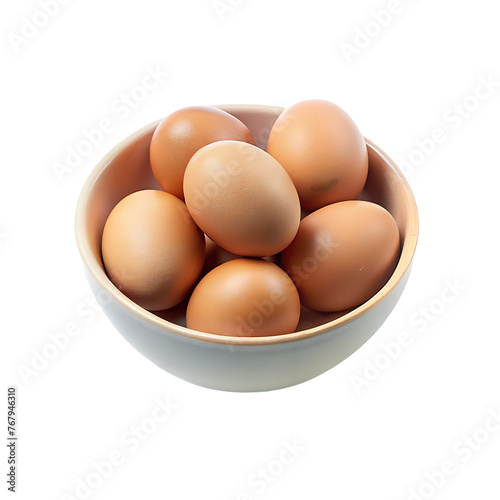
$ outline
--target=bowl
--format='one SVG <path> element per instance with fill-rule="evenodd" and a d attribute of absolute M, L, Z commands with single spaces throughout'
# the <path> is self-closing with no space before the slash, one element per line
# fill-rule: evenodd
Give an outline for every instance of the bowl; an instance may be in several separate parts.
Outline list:
<path fill-rule="evenodd" d="M 149 159 L 149 144 L 158 121 L 145 127 L 123 140 L 102 159 L 91 173 L 82 190 L 76 210 L 76 237 L 86 276 L 92 290 L 104 312 L 122 336 L 138 351 L 158 366 L 175 376 L 197 385 L 220 390 L 244 392 L 273 390 L 295 385 L 313 378 L 327 371 L 351 355 L 376 332 L 394 308 L 408 280 L 418 235 L 418 216 L 415 201 L 408 183 L 397 165 L 379 148 L 366 138 L 369 155 L 369 172 L 366 184 L 360 199 L 376 202 L 386 208 L 397 221 L 401 238 L 401 253 L 396 269 L 384 287 L 368 301 L 355 309 L 341 313 L 327 314 L 304 310 L 297 331 L 289 334 L 267 337 L 229 337 L 192 330 L 184 326 L 185 303 L 163 314 L 149 312 L 130 300 L 116 288 L 106 275 L 101 256 L 101 236 L 106 219 L 113 208 L 121 199 L 133 192 L 144 189 L 161 189 L 152 175 Z M 260 147 L 265 148 L 272 125 L 284 108 L 256 105 L 223 105 L 218 107 L 235 116 L 248 126 Z"/>

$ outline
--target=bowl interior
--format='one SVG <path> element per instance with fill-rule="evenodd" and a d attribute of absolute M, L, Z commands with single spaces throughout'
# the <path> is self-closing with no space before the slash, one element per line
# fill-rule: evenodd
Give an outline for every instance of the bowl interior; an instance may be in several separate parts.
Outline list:
<path fill-rule="evenodd" d="M 101 240 L 104 224 L 110 212 L 121 199 L 133 192 L 145 189 L 160 189 L 152 173 L 149 158 L 150 141 L 158 121 L 145 127 L 118 144 L 95 168 L 84 187 L 77 207 L 76 224 L 77 242 L 84 262 L 94 277 L 108 293 L 116 297 L 125 305 L 141 312 L 149 321 L 163 322 L 166 328 L 178 331 L 179 327 L 191 336 L 196 337 L 198 333 L 185 328 L 185 313 L 186 301 L 168 311 L 154 313 L 144 310 L 125 297 L 108 279 L 103 266 L 101 254 Z M 405 178 L 395 164 L 377 147 L 366 139 L 369 155 L 369 172 L 367 182 L 359 199 L 375 202 L 387 209 L 398 223 L 401 239 L 401 254 L 397 268 L 388 282 L 381 291 L 364 304 L 353 310 L 333 313 L 320 313 L 303 308 L 297 332 L 317 328 L 323 325 L 332 329 L 341 319 L 349 320 L 361 313 L 364 308 L 374 306 L 401 278 L 408 268 L 415 249 L 418 230 L 418 221 L 415 201 Z M 256 139 L 258 146 L 265 149 L 272 124 L 283 110 L 278 107 L 249 105 L 227 105 L 218 107 L 234 115 L 247 125 Z M 209 337 L 220 337 L 204 333 L 205 340 Z M 228 343 L 231 337 L 225 337 L 224 342 Z"/>

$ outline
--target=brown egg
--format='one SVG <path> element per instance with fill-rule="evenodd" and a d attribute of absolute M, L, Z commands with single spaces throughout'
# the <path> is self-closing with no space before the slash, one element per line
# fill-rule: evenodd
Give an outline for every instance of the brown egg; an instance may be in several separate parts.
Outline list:
<path fill-rule="evenodd" d="M 300 313 L 300 303 L 297 291 L 291 279 L 276 265 L 266 261 L 257 259 L 237 259 L 225 263 L 217 267 L 204 277 L 193 291 L 187 307 L 186 320 L 188 328 L 205 332 L 229 336 L 266 336 L 284 334 L 293 332 L 298 324 Z"/>
<path fill-rule="evenodd" d="M 200 148 L 216 141 L 233 139 L 255 144 L 255 140 L 247 127 L 238 119 L 226 112 L 214 107 L 205 107 L 199 106 L 180 109 L 162 120 L 156 129 L 152 138 L 150 148 L 150 161 L 154 176 L 163 190 L 173 194 L 183 201 L 183 182 L 184 172 L 188 162 L 194 153 Z"/>
<path fill-rule="evenodd" d="M 184 192 L 187 206 L 193 218 L 200 228 L 216 243 L 231 253 L 244 256 L 262 257 L 276 254 L 285 248 L 293 239 L 297 231 L 300 219 L 300 203 L 296 190 L 290 177 L 277 161 L 264 151 L 252 145 L 236 141 L 220 141 L 204 147 L 194 154 L 186 169 L 184 181 Z"/>
<path fill-rule="evenodd" d="M 381 289 L 394 271 L 400 253 L 400 240 L 398 226 L 389 212 L 377 204 L 365 201 L 347 201 L 333 204 L 320 209 L 303 219 L 296 237 L 291 245 L 281 255 L 281 265 L 292 278 L 299 291 L 302 304 L 311 309 L 324 312 L 343 311 L 360 305 L 369 299 Z"/>
<path fill-rule="evenodd" d="M 278 117 L 270 133 L 267 150 L 285 169 L 292 179 L 300 197 L 303 208 L 314 210 L 335 202 L 356 199 L 360 194 L 366 181 L 368 169 L 368 158 L 366 145 L 363 137 L 353 121 L 346 112 L 334 104 L 323 100 L 307 100 L 294 105 L 287 109 Z"/>
<path fill-rule="evenodd" d="M 124 198 L 114 207 L 105 224 L 102 240 L 102 253 L 105 269 L 111 281 L 127 296 L 142 307 L 154 311 L 170 308 L 183 300 L 194 286 L 203 266 L 205 253 L 204 235 L 194 223 L 184 203 L 171 194 L 156 190 L 142 190 L 134 193 Z"/>

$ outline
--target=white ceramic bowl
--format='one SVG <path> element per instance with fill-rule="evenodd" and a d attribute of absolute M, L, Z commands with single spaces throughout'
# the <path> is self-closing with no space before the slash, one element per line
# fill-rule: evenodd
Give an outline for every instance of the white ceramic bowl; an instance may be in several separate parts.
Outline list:
<path fill-rule="evenodd" d="M 79 250 L 85 266 L 86 275 L 92 290 L 107 316 L 125 339 L 141 353 L 161 368 L 178 377 L 201 386 L 228 391 L 262 391 L 282 388 L 304 382 L 330 369 L 352 354 L 376 332 L 393 309 L 407 283 L 418 234 L 418 218 L 416 205 L 410 188 L 402 173 L 390 158 L 367 139 L 370 163 L 369 176 L 361 198 L 379 203 L 393 215 L 399 226 L 402 245 L 401 254 L 397 268 L 382 290 L 361 306 L 344 314 L 331 314 L 305 312 L 295 333 L 269 337 L 228 337 L 191 330 L 182 325 L 183 315 L 182 306 L 167 313 L 161 317 L 140 307 L 125 296 L 111 283 L 104 270 L 101 255 L 101 235 L 107 217 L 112 209 L 123 197 L 138 190 L 159 187 L 152 174 L 149 161 L 149 144 L 158 121 L 127 137 L 101 160 L 89 177 L 81 193 L 76 212 L 76 234 Z M 256 105 L 228 105 L 219 107 L 237 117 L 250 128 L 259 146 L 265 148 L 270 130 L 282 108 Z"/>

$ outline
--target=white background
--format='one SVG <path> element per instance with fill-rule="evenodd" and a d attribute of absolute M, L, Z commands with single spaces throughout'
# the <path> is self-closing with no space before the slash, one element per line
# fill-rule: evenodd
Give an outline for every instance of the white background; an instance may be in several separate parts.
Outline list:
<path fill-rule="evenodd" d="M 32 37 L 21 40 L 23 26 L 41 10 L 36 0 L 1 3 L 1 75 L 0 247 L 2 392 L 12 383 L 19 387 L 19 456 L 18 499 L 83 498 L 76 493 L 77 481 L 96 480 L 93 464 L 121 452 L 122 460 L 89 498 L 207 499 L 212 500 L 335 498 L 380 500 L 416 498 L 499 499 L 500 433 L 487 417 L 500 411 L 498 340 L 498 136 L 500 121 L 500 86 L 498 13 L 494 1 L 401 0 L 397 12 L 374 21 L 376 13 L 396 5 L 388 0 L 338 1 L 226 0 L 217 12 L 211 0 L 183 1 L 70 0 L 41 28 L 23 30 Z M 162 371 L 132 349 L 104 317 L 87 303 L 91 298 L 75 243 L 73 229 L 74 209 L 80 189 L 96 162 L 115 144 L 135 130 L 188 104 L 255 103 L 287 106 L 306 98 L 324 98 L 341 105 L 355 120 L 362 132 L 402 165 L 411 158 L 406 170 L 419 207 L 421 231 L 411 279 L 394 312 L 374 337 L 345 362 L 316 379 L 293 388 L 266 393 L 232 394 L 195 387 Z M 106 117 L 115 125 L 78 165 L 58 179 L 53 167 Z M 81 332 L 34 374 L 22 377 L 21 373 L 68 323 L 76 323 Z M 133 108 L 117 108 L 119 100 L 142 81 L 149 66 L 170 73 Z M 129 439 L 134 425 L 151 424 L 157 398 L 169 398 L 178 408 L 136 447 Z M 388 362 L 383 346 L 395 341 L 403 331 L 413 340 Z M 300 448 L 291 464 L 278 464 L 285 441 Z M 454 473 L 434 476 L 440 487 L 424 483 L 446 460 Z M 473 97 L 482 78 L 498 83 L 488 93 L 480 88 L 481 102 Z M 440 145 L 429 144 L 435 128 L 442 129 Z M 427 144 L 427 156 L 415 152 L 417 140 Z M 2 471 L 6 470 L 6 448 L 2 445 Z M 354 53 L 346 57 L 347 44 L 356 44 Z M 256 481 L 256 474 L 268 474 L 269 480 Z M 457 116 L 464 101 L 469 111 Z M 6 412 L 6 397 L 2 397 L 1 413 Z M 368 40 L 359 32 L 369 30 Z"/>

